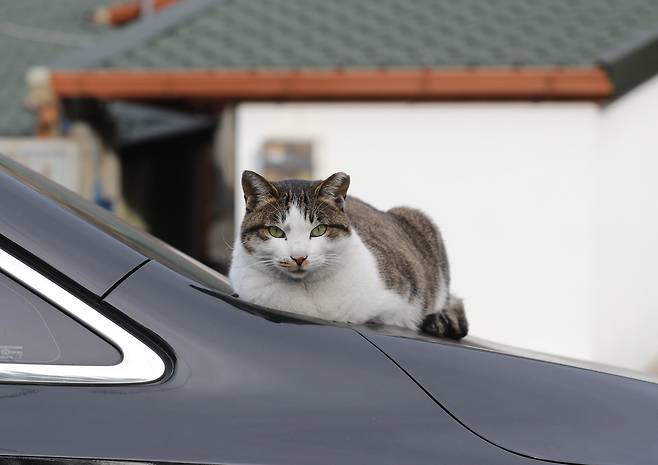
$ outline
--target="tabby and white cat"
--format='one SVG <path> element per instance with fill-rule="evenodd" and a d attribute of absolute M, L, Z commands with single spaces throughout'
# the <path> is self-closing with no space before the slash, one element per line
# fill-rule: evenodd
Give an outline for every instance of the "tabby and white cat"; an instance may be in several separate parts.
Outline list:
<path fill-rule="evenodd" d="M 250 170 L 242 174 L 242 185 L 246 202 L 246 213 L 242 223 L 240 237 L 236 240 L 230 274 L 232 285 L 241 298 L 260 305 L 328 320 L 360 324 L 372 322 L 423 330 L 443 337 L 460 338 L 466 335 L 468 328 L 461 300 L 449 295 L 449 267 L 443 242 L 439 231 L 429 218 L 418 210 L 401 207 L 383 212 L 347 194 L 350 178 L 346 173 L 337 173 L 322 181 L 290 180 L 272 183 Z"/>

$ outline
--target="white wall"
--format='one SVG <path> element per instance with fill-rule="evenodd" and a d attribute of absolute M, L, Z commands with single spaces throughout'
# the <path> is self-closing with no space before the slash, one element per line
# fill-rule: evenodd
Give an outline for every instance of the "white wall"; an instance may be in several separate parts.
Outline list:
<path fill-rule="evenodd" d="M 658 192 L 658 184 L 651 179 L 658 145 L 651 137 L 658 112 L 658 80 L 605 109 L 593 103 L 528 103 L 244 104 L 237 111 L 237 171 L 260 168 L 259 149 L 266 138 L 306 138 L 313 141 L 317 178 L 341 170 L 352 176 L 351 193 L 383 209 L 398 205 L 411 205 L 427 211 L 441 227 L 447 243 L 453 272 L 453 289 L 465 298 L 473 335 L 513 345 L 580 358 L 610 362 L 633 368 L 645 368 L 649 358 L 639 357 L 634 334 L 627 338 L 618 330 L 658 329 L 658 313 L 649 324 L 642 321 L 658 304 L 658 291 L 651 285 L 658 263 L 658 223 L 650 210 Z M 658 343 L 646 333 L 643 349 L 658 357 Z M 242 212 L 241 196 L 237 196 L 239 217 Z"/>
<path fill-rule="evenodd" d="M 596 171 L 597 199 L 595 214 L 596 254 L 593 258 L 594 270 L 595 300 L 592 305 L 593 319 L 595 326 L 594 349 L 597 356 L 613 364 L 651 369 L 658 374 L 658 78 L 655 78 L 607 107 L 602 113 L 599 129 Z"/>
<path fill-rule="evenodd" d="M 73 191 L 80 192 L 80 161 L 81 157 L 79 148 L 72 140 L 55 138 L 8 138 L 0 137 L 0 153 L 24 165 Z"/>

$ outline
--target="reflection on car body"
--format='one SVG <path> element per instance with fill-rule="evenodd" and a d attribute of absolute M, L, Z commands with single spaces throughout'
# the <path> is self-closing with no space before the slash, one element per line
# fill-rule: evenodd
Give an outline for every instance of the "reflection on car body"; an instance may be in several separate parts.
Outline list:
<path fill-rule="evenodd" d="M 34 366 L 48 367 L 49 378 L 24 379 L 30 360 L 16 356 L 28 344 L 0 338 L 0 464 L 43 465 L 54 462 L 78 465 L 97 463 L 322 464 L 523 464 L 556 463 L 645 465 L 658 462 L 655 438 L 658 430 L 658 383 L 605 372 L 601 367 L 543 357 L 471 339 L 458 343 L 431 338 L 408 331 L 371 325 L 334 325 L 248 304 L 235 296 L 224 278 L 167 246 L 10 161 L 0 157 L 0 196 L 11 201 L 0 203 L 0 282 L 0 321 L 20 326 L 14 291 L 63 322 L 52 334 L 62 354 L 48 363 L 48 347 L 32 360 Z M 102 379 L 103 374 L 125 362 L 127 353 L 122 341 L 93 322 L 105 321 L 139 343 L 140 354 L 150 354 L 138 379 Z M 70 379 L 70 367 L 93 370 L 96 377 Z M 40 326 L 27 318 L 26 339 L 33 328 L 40 339 Z M 74 327 L 78 335 L 69 337 L 65 327 Z"/>

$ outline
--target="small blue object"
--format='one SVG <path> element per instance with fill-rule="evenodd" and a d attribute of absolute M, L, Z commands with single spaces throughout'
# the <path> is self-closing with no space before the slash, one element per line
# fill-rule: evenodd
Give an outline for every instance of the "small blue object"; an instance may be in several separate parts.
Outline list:
<path fill-rule="evenodd" d="M 100 179 L 97 178 L 94 185 L 94 202 L 98 205 L 107 210 L 113 211 L 113 202 L 102 194 L 102 185 Z"/>

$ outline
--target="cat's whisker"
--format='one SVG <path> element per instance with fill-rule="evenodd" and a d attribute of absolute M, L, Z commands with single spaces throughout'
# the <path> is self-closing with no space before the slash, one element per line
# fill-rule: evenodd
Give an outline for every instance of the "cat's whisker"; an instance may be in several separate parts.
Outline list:
<path fill-rule="evenodd" d="M 221 235 L 221 239 L 224 244 L 228 249 L 232 251 L 234 250 L 234 246 L 228 242 L 223 234 Z"/>

